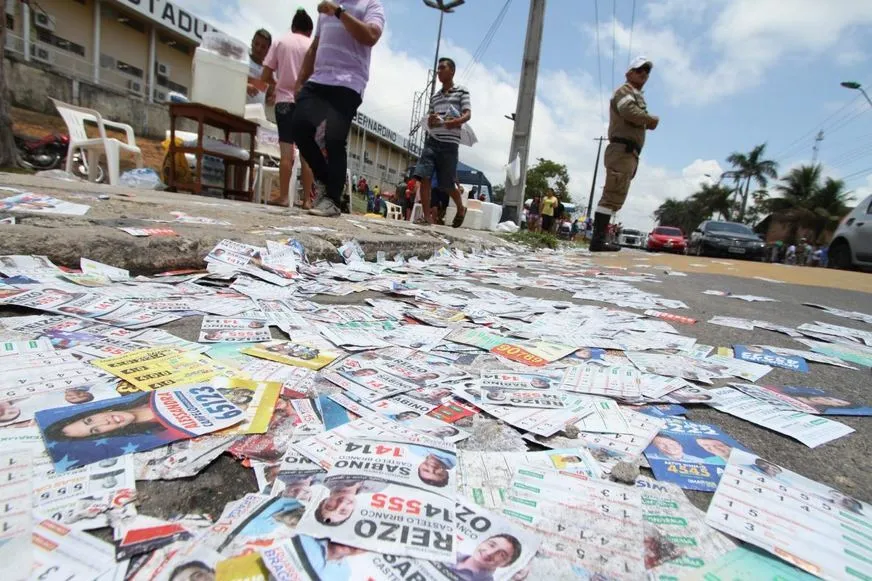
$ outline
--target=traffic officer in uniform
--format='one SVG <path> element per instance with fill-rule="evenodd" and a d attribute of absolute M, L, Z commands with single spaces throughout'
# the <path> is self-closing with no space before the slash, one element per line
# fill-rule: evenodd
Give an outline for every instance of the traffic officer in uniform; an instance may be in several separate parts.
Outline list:
<path fill-rule="evenodd" d="M 654 130 L 658 126 L 659 118 L 648 113 L 642 90 L 649 77 L 653 62 L 641 56 L 633 60 L 626 74 L 627 82 L 617 89 L 610 102 L 609 144 L 606 149 L 604 157 L 606 176 L 604 191 L 595 211 L 593 230 L 590 246 L 591 252 L 614 251 L 621 250 L 619 246 L 608 241 L 607 235 L 610 218 L 621 209 L 627 196 L 631 181 L 637 170 L 639 157 L 644 143 L 646 130 Z"/>

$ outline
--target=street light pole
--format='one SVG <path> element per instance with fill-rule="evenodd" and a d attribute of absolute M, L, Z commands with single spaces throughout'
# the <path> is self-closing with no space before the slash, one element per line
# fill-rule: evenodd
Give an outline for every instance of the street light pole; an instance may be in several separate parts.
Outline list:
<path fill-rule="evenodd" d="M 872 107 L 872 99 L 866 92 L 860 83 L 852 81 L 845 81 L 841 82 L 841 86 L 849 89 L 856 90 L 860 91 L 870 105 Z"/>
<path fill-rule="evenodd" d="M 446 0 L 424 0 L 424 4 L 440 11 L 439 25 L 438 27 L 436 51 L 434 56 L 433 75 L 431 90 L 431 96 L 435 93 L 437 77 L 437 71 L 444 17 L 445 13 L 453 12 L 453 9 L 465 3 L 465 0 L 452 0 L 446 3 Z"/>

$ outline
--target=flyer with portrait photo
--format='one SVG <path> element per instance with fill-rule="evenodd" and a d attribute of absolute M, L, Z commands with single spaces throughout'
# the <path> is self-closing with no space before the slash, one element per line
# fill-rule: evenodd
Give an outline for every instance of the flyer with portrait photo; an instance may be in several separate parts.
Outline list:
<path fill-rule="evenodd" d="M 656 479 L 674 483 L 685 489 L 713 492 L 717 487 L 733 447 L 747 452 L 746 448 L 713 426 L 691 422 L 680 418 L 669 417 L 664 418 L 666 425 L 654 438 L 644 452 Z"/>
<path fill-rule="evenodd" d="M 768 402 L 778 407 L 818 415 L 853 416 L 872 416 L 872 407 L 860 405 L 840 397 L 831 396 L 825 389 L 810 387 L 788 386 L 761 386 L 742 384 L 730 384 L 734 388 L 754 397 Z"/>
<path fill-rule="evenodd" d="M 334 542 L 375 552 L 451 562 L 455 559 L 454 541 L 455 485 L 456 454 L 453 450 L 427 445 L 402 444 L 393 442 L 357 440 L 346 444 L 333 458 L 332 466 L 319 486 L 319 493 L 308 506 L 299 527 L 300 532 L 319 538 L 329 538 Z"/>
<path fill-rule="evenodd" d="M 268 325 L 266 321 L 255 319 L 217 317 L 213 316 L 205 316 L 202 322 L 198 341 L 207 343 L 216 342 L 264 342 L 272 339 Z"/>
<path fill-rule="evenodd" d="M 318 370 L 328 365 L 338 358 L 341 354 L 337 351 L 324 345 L 311 342 L 283 341 L 271 341 L 243 348 L 240 352 L 253 356 L 289 365 L 311 369 Z"/>
<path fill-rule="evenodd" d="M 36 411 L 35 418 L 57 471 L 61 472 L 98 461 L 136 452 L 150 450 L 178 441 L 226 429 L 243 421 L 245 417 L 244 411 L 232 403 L 214 387 L 204 385 L 170 389 L 94 402 L 77 407 L 65 407 Z"/>

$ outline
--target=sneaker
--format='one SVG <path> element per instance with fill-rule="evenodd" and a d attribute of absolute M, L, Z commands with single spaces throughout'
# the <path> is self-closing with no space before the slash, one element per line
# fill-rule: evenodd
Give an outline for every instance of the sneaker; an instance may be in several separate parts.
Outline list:
<path fill-rule="evenodd" d="M 309 214 L 322 217 L 332 217 L 339 216 L 341 213 L 339 208 L 335 204 L 332 199 L 326 196 L 322 196 L 318 201 L 313 208 L 309 210 Z"/>
<path fill-rule="evenodd" d="M 318 181 L 314 181 L 313 186 L 314 194 L 314 198 L 312 202 L 313 207 L 317 207 L 321 200 L 326 197 L 326 186 Z"/>

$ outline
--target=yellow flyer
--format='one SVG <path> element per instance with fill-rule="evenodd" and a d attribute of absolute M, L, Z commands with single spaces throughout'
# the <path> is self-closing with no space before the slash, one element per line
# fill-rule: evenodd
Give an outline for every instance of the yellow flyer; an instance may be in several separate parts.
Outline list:
<path fill-rule="evenodd" d="M 232 377 L 238 373 L 235 369 L 220 365 L 203 355 L 170 347 L 159 347 L 133 351 L 119 356 L 95 360 L 91 362 L 96 366 L 116 376 L 135 387 L 139 391 L 149 391 L 165 387 L 204 382 L 219 376 Z"/>
<path fill-rule="evenodd" d="M 204 383 L 214 388 L 232 403 L 244 411 L 244 420 L 239 424 L 220 433 L 223 435 L 262 434 L 267 431 L 276 403 L 282 388 L 282 382 L 257 381 L 238 377 L 229 378 L 219 377 Z"/>
<path fill-rule="evenodd" d="M 241 352 L 252 356 L 266 359 L 284 364 L 318 370 L 331 363 L 339 357 L 340 353 L 327 349 L 322 346 L 309 343 L 286 341 L 272 341 L 243 348 Z"/>
<path fill-rule="evenodd" d="M 269 572 L 262 560 L 258 552 L 255 552 L 235 557 L 218 562 L 216 568 L 216 581 L 267 581 L 270 577 Z"/>

